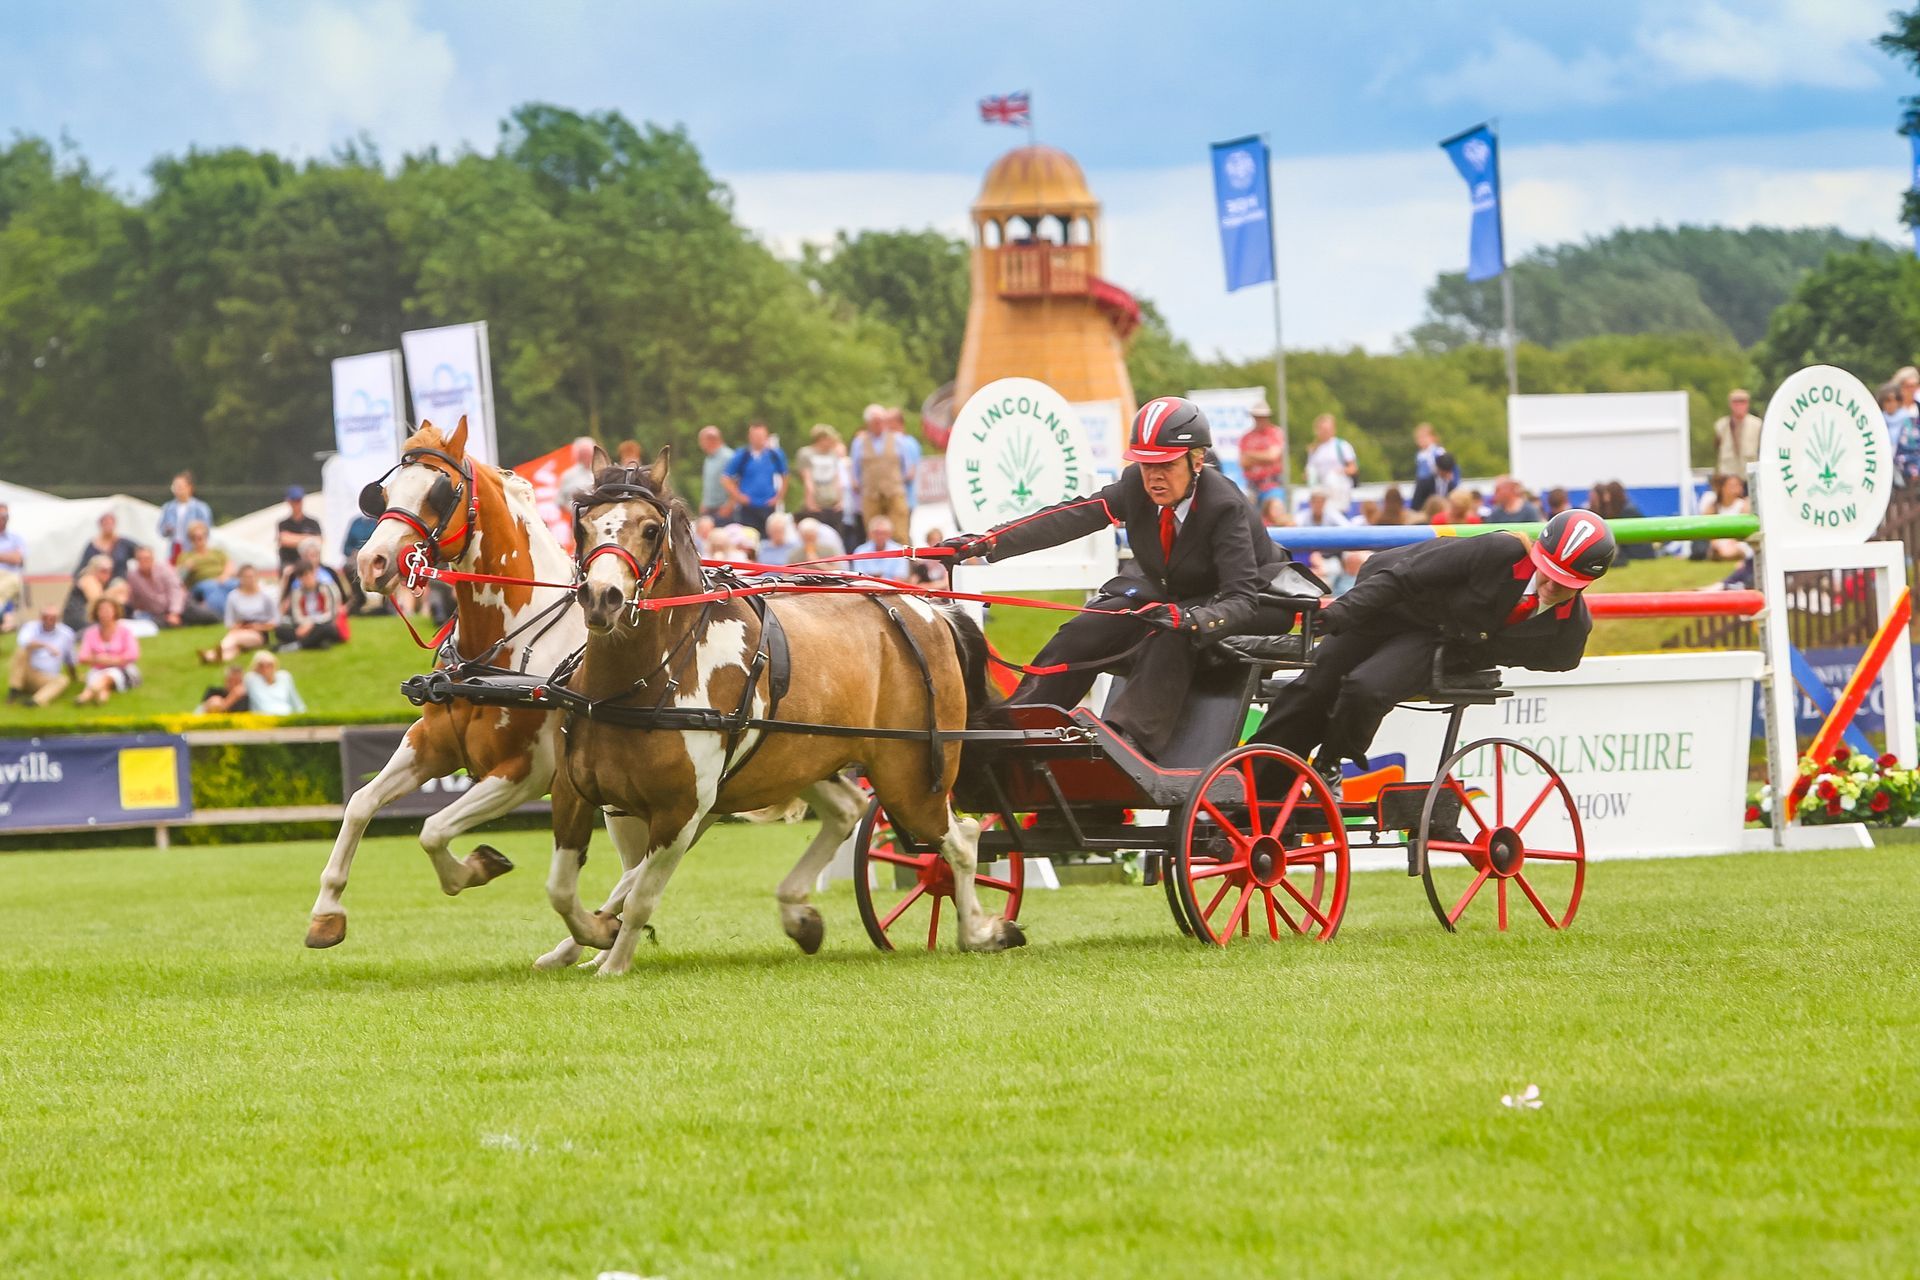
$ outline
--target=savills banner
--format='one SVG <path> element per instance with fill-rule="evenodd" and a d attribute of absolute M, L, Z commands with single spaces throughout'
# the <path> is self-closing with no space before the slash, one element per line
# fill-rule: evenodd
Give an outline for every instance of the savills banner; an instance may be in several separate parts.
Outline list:
<path fill-rule="evenodd" d="M 415 424 L 425 419 L 450 434 L 463 414 L 469 420 L 468 455 L 493 465 L 500 462 L 494 422 L 487 326 L 484 321 L 402 333 L 402 343 Z"/>
<path fill-rule="evenodd" d="M 0 739 L 0 830 L 183 818 L 192 812 L 187 743 L 177 735 L 139 734 L 133 735 Z"/>

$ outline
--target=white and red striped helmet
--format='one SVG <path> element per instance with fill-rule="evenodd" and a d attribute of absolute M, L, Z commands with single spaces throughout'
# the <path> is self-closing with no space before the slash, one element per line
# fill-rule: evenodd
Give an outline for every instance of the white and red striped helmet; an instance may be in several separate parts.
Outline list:
<path fill-rule="evenodd" d="M 1202 409 L 1184 397 L 1166 396 L 1151 400 L 1141 407 L 1134 419 L 1125 458 L 1132 462 L 1165 463 L 1177 460 L 1190 449 L 1211 447 L 1212 441 L 1210 428 Z"/>
<path fill-rule="evenodd" d="M 1616 552 L 1616 540 L 1602 517 L 1588 510 L 1574 508 L 1559 513 L 1547 522 L 1531 549 L 1531 557 L 1535 566 L 1544 576 L 1564 586 L 1580 589 L 1589 585 L 1611 568 Z"/>

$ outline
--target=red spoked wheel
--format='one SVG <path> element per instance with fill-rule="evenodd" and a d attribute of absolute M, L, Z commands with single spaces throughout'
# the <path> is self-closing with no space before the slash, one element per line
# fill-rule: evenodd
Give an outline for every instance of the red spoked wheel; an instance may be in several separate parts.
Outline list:
<path fill-rule="evenodd" d="M 1444 928 L 1454 932 L 1469 907 L 1491 882 L 1498 930 L 1506 931 L 1514 913 L 1525 919 L 1535 915 L 1553 930 L 1570 925 L 1582 900 L 1586 855 L 1579 811 L 1561 776 L 1542 755 L 1517 741 L 1485 738 L 1462 747 L 1443 763 L 1438 778 L 1429 786 L 1416 839 L 1416 856 L 1431 907 Z"/>
<path fill-rule="evenodd" d="M 917 854 L 901 846 L 893 825 L 875 799 L 869 806 L 856 832 L 854 850 L 854 885 L 859 914 L 872 942 L 884 952 L 922 944 L 929 951 L 937 948 L 943 923 L 956 918 L 954 875 L 937 849 Z M 1007 851 L 1004 875 L 992 875 L 984 866 L 975 876 L 976 893 L 984 912 L 1016 921 L 1023 895 L 1024 865 L 1020 852 Z M 998 821 L 993 814 L 980 819 L 983 830 Z"/>
<path fill-rule="evenodd" d="M 1224 947 L 1236 935 L 1262 934 L 1273 939 L 1295 934 L 1329 941 L 1338 930 L 1347 900 L 1351 860 L 1343 819 L 1327 786 L 1305 761 L 1289 752 L 1260 744 L 1249 744 L 1227 752 L 1202 774 L 1185 808 L 1170 868 L 1189 927 L 1198 939 Z"/>

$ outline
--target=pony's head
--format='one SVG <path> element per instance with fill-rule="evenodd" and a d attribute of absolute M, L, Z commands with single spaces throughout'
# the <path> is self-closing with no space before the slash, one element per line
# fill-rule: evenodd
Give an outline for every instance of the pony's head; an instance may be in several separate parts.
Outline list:
<path fill-rule="evenodd" d="M 678 594 L 700 582 L 700 566 L 686 507 L 669 489 L 670 446 L 663 446 L 650 467 L 608 467 L 605 452 L 595 449 L 595 486 L 575 499 L 575 543 L 581 580 L 576 593 L 589 632 L 603 635 L 622 624 L 633 625 L 639 614 L 638 602 L 651 597 Z"/>
<path fill-rule="evenodd" d="M 379 522 L 357 557 L 356 568 L 365 590 L 390 593 L 410 551 L 422 546 L 430 563 L 450 562 L 466 554 L 474 540 L 475 493 L 473 464 L 464 453 L 469 431 L 465 415 L 449 437 L 424 421 L 406 443 L 401 461 L 381 479 L 366 486 L 360 496 L 361 511 Z"/>

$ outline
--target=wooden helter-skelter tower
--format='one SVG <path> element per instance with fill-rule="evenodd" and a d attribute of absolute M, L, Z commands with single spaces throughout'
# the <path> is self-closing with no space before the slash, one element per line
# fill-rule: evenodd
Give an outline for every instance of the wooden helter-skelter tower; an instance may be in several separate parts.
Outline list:
<path fill-rule="evenodd" d="M 1139 306 L 1129 293 L 1101 277 L 1100 204 L 1091 194 L 1079 165 L 1062 150 L 1044 145 L 1029 145 L 1007 152 L 990 167 L 972 211 L 974 229 L 970 307 L 951 404 L 961 406 L 980 387 L 1002 377 L 1023 376 L 1046 382 L 1071 402 L 1116 401 L 1124 422 L 1130 422 L 1137 404 L 1125 361 L 1126 342 L 1140 321 Z"/>

